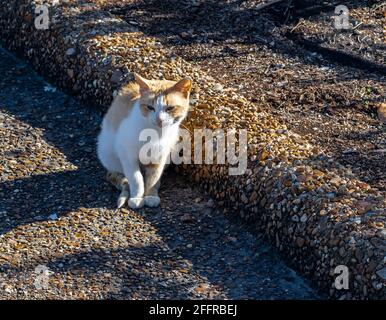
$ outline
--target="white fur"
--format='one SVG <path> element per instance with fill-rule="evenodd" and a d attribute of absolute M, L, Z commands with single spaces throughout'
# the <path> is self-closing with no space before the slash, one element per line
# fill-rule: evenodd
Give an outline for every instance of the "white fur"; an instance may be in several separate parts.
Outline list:
<path fill-rule="evenodd" d="M 172 118 L 163 109 L 163 97 L 160 96 L 155 107 L 155 111 L 150 111 L 150 114 L 146 117 L 141 113 L 139 102 L 134 103 L 133 108 L 126 118 L 121 121 L 118 128 L 113 128 L 109 127 L 108 122 L 103 120 L 101 132 L 98 137 L 98 141 L 97 154 L 103 166 L 109 171 L 123 173 L 128 180 L 129 184 L 130 192 L 129 206 L 133 208 L 140 208 L 145 204 L 144 193 L 144 180 L 140 168 L 139 154 L 140 150 L 147 141 L 139 141 L 139 136 L 142 130 L 147 129 L 156 129 L 161 139 L 151 142 L 155 143 L 161 152 L 162 161 L 165 162 L 171 150 L 178 140 L 179 125 L 181 121 L 174 123 Z M 155 197 L 146 199 L 149 206 L 157 206 L 160 202 Z M 163 125 L 162 130 L 157 124 L 157 119 L 161 119 Z M 123 199 L 120 197 L 118 205 L 122 206 Z"/>

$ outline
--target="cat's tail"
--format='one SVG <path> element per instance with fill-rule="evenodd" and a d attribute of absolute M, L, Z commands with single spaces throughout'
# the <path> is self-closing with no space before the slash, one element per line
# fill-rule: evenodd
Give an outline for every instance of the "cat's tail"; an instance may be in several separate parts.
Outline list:
<path fill-rule="evenodd" d="M 124 206 L 129 197 L 129 186 L 128 181 L 123 174 L 115 172 L 108 172 L 106 176 L 107 181 L 108 181 L 114 185 L 117 189 L 121 191 L 117 201 L 117 205 L 118 209 Z"/>

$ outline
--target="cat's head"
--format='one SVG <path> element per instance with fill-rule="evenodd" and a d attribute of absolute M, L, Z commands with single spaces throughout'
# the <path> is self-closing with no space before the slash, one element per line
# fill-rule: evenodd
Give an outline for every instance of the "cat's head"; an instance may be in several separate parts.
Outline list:
<path fill-rule="evenodd" d="M 179 124 L 186 116 L 189 110 L 189 96 L 192 84 L 190 78 L 183 78 L 177 82 L 166 80 L 147 80 L 137 74 L 134 74 L 136 83 L 139 85 L 140 91 L 140 106 L 142 114 L 150 120 L 151 124 L 155 127 L 166 127 L 177 123 Z"/>

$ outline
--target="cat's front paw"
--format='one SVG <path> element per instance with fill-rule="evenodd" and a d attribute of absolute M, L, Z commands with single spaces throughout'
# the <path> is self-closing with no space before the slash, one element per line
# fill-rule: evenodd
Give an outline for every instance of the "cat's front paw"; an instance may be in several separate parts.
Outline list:
<path fill-rule="evenodd" d="M 145 196 L 145 205 L 149 207 L 158 207 L 160 204 L 160 198 L 157 196 Z"/>
<path fill-rule="evenodd" d="M 141 207 L 143 207 L 145 203 L 144 198 L 129 198 L 128 203 L 129 207 L 133 209 L 143 208 Z"/>

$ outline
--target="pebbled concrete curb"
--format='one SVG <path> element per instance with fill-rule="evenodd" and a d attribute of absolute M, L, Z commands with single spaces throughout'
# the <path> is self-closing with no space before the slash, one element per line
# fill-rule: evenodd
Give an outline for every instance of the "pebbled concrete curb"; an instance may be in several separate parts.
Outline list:
<path fill-rule="evenodd" d="M 37 30 L 34 25 L 35 14 L 33 9 L 42 1 L 22 0 L 7 1 L 0 0 L 2 10 L 0 14 L 0 38 L 6 47 L 27 58 L 39 72 L 52 80 L 52 82 L 86 102 L 104 108 L 111 102 L 113 91 L 130 78 L 131 71 L 138 72 L 150 78 L 176 79 L 185 75 L 190 75 L 195 83 L 193 109 L 185 125 L 190 129 L 199 128 L 248 129 L 248 171 L 242 176 L 228 176 L 228 165 L 181 165 L 178 169 L 198 183 L 215 198 L 222 210 L 236 212 L 243 218 L 257 224 L 270 240 L 295 268 L 313 280 L 319 288 L 329 292 L 332 298 L 386 299 L 385 274 L 385 194 L 360 181 L 346 168 L 328 158 L 323 152 L 289 130 L 269 115 L 233 91 L 218 90 L 215 80 L 200 70 L 164 49 L 156 39 L 148 37 L 132 26 L 104 11 L 100 5 L 104 1 L 90 1 L 86 4 L 69 1 L 50 8 L 50 16 L 56 18 L 48 30 Z M 336 266 L 347 266 L 349 273 L 349 290 L 337 290 L 334 285 Z"/>

